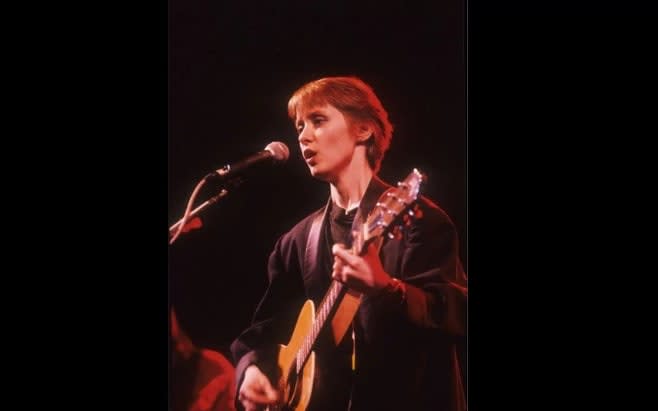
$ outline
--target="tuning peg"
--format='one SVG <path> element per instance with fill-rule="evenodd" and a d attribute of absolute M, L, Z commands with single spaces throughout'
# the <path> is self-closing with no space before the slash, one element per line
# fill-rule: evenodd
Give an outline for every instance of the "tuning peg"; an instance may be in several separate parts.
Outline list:
<path fill-rule="evenodd" d="M 415 218 L 420 219 L 423 217 L 423 213 L 421 209 L 417 203 L 413 208 L 413 213 L 411 213 L 409 214 L 415 217 Z"/>
<path fill-rule="evenodd" d="M 388 234 L 389 239 L 401 240 L 403 236 L 402 235 L 402 226 L 400 225 L 395 225 L 392 229 Z"/>
<path fill-rule="evenodd" d="M 404 227 L 409 227 L 415 219 L 415 214 L 409 213 L 408 214 L 404 214 L 402 219 Z"/>

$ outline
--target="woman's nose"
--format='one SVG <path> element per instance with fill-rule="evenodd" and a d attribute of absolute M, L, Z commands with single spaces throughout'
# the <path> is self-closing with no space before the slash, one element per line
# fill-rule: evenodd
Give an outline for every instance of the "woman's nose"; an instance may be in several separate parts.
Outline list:
<path fill-rule="evenodd" d="M 308 142 L 309 142 L 312 137 L 312 133 L 308 127 L 304 127 L 302 131 L 300 133 L 298 137 L 298 139 L 299 143 L 304 144 Z"/>

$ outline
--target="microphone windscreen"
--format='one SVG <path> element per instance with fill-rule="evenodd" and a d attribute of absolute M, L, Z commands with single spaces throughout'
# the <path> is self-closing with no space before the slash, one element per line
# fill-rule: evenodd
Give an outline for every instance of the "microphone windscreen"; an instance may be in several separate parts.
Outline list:
<path fill-rule="evenodd" d="M 278 141 L 275 141 L 268 144 L 264 149 L 271 152 L 275 160 L 280 161 L 286 161 L 289 156 L 289 150 L 287 146 L 283 143 Z"/>

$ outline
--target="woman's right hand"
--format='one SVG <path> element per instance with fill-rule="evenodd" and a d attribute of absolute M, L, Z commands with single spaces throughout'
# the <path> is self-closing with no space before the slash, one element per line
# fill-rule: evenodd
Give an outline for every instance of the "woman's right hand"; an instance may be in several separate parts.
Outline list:
<path fill-rule="evenodd" d="M 266 375 L 262 373 L 260 369 L 255 365 L 251 365 L 245 370 L 244 378 L 239 390 L 238 399 L 246 411 L 259 411 L 266 410 L 268 406 L 275 405 L 279 399 L 278 393 L 272 386 Z"/>

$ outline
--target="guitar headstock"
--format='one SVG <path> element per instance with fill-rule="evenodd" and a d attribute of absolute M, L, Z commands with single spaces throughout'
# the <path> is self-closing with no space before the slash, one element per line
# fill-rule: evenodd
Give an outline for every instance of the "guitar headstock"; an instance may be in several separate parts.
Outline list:
<path fill-rule="evenodd" d="M 427 179 L 419 170 L 415 169 L 402 181 L 398 183 L 397 187 L 389 189 L 381 195 L 375 207 L 369 215 L 362 227 L 359 251 L 363 251 L 363 245 L 367 244 L 372 240 L 387 233 L 394 236 L 399 235 L 400 226 L 394 223 L 400 220 L 404 223 L 409 223 L 411 218 L 421 218 L 422 216 L 417 206 L 413 208 L 414 204 L 418 197 L 421 184 Z"/>

